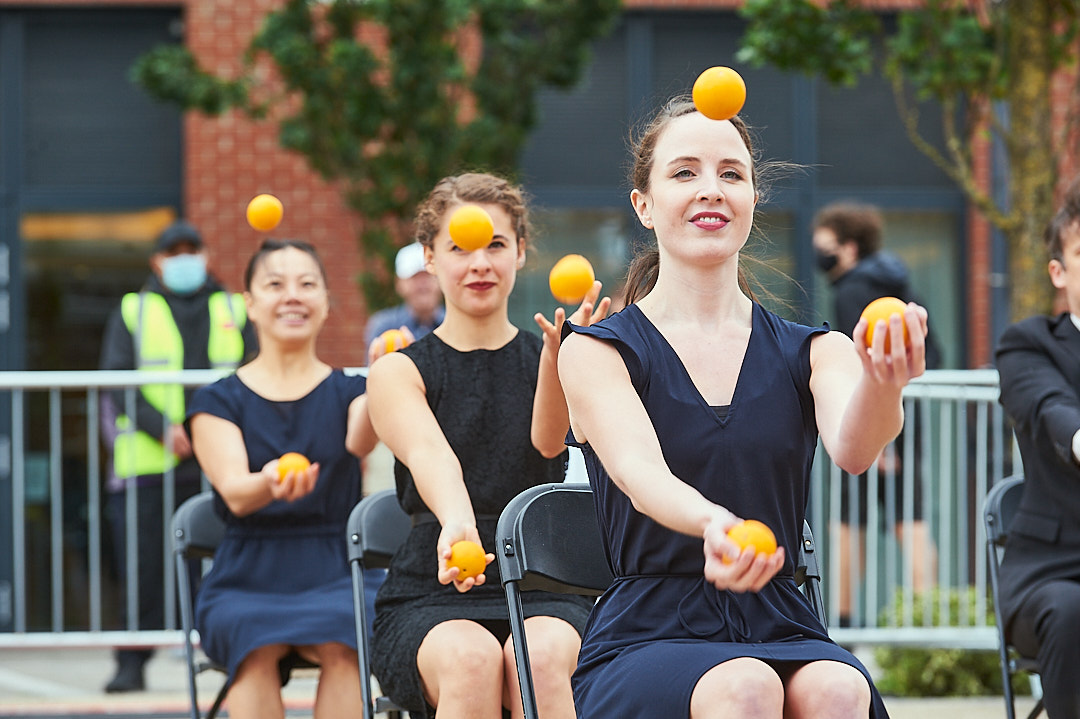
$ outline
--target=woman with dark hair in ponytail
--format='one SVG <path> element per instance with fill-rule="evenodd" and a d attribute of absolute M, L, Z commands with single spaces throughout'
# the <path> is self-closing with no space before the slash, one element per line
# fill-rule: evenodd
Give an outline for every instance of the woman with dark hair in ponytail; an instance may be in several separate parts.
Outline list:
<path fill-rule="evenodd" d="M 578 717 L 883 717 L 887 714 L 864 666 L 831 640 L 792 577 L 810 488 L 810 471 L 819 434 L 832 459 L 849 472 L 862 473 L 903 426 L 901 390 L 924 370 L 925 309 L 914 304 L 877 327 L 871 346 L 824 327 L 803 327 L 771 313 L 755 300 L 739 264 L 764 186 L 747 127 L 739 117 L 717 122 L 699 114 L 688 99 L 677 99 L 659 113 L 637 139 L 630 200 L 641 224 L 655 233 L 656 247 L 636 259 L 627 278 L 625 310 L 589 327 L 569 327 L 559 357 L 559 371 L 570 411 L 572 443 L 583 449 L 615 582 L 590 614 L 573 683 Z M 739 548 L 726 533 L 743 518 L 761 520 L 775 532 L 779 547 L 772 555 Z M 865 338 L 866 320 L 855 328 L 855 337 Z"/>

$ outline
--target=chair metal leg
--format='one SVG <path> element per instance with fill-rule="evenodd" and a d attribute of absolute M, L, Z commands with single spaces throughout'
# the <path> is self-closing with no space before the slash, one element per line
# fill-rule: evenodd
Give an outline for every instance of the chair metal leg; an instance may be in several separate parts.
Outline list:
<path fill-rule="evenodd" d="M 218 693 L 213 704 L 207 713 L 205 719 L 215 719 L 228 693 L 231 684 L 231 680 L 227 680 Z"/>
<path fill-rule="evenodd" d="M 352 561 L 350 564 L 352 576 L 353 604 L 355 629 L 358 646 L 360 650 L 358 654 L 358 662 L 362 699 L 362 719 L 373 719 L 375 702 L 371 690 L 371 669 L 369 661 L 369 650 L 367 632 L 366 607 L 364 593 L 364 583 L 363 570 L 358 561 Z"/>
<path fill-rule="evenodd" d="M 535 690 L 529 661 L 520 591 L 515 582 L 509 582 L 504 586 L 506 593 L 512 634 L 515 651 L 515 661 L 519 678 L 525 719 L 537 719 L 538 712 L 536 703 Z"/>
<path fill-rule="evenodd" d="M 187 560 L 179 553 L 174 554 L 177 572 L 178 593 L 180 597 L 181 623 L 183 628 L 185 656 L 188 667 L 188 686 L 190 705 L 191 719 L 200 719 L 195 678 L 197 673 L 195 666 L 194 649 L 191 639 L 191 630 L 193 626 L 193 609 L 189 598 L 191 597 L 190 582 L 187 571 Z"/>

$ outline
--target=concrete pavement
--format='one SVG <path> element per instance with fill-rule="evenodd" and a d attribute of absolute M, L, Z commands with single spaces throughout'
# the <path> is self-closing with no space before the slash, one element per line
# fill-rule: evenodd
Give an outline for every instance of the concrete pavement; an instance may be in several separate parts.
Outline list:
<path fill-rule="evenodd" d="M 147 691 L 109 696 L 101 690 L 113 672 L 111 649 L 32 649 L 27 650 L 0 650 L 0 717 L 40 717 L 133 716 L 184 717 L 188 710 L 186 663 L 180 650 L 160 649 L 147 667 Z M 905 699 L 886 696 L 885 701 L 892 719 L 984 719 L 1005 716 L 1003 699 L 998 697 L 927 699 Z M 317 673 L 295 673 L 284 692 L 289 717 L 309 717 L 317 681 Z M 223 674 L 205 671 L 198 680 L 200 703 L 210 703 L 222 684 Z M 1029 696 L 1017 700 L 1017 716 L 1025 716 L 1034 703 Z"/>

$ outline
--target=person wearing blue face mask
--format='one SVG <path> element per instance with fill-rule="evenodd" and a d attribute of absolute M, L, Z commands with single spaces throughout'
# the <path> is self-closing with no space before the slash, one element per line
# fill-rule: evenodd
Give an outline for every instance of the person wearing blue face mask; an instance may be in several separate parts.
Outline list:
<path fill-rule="evenodd" d="M 137 621 L 129 617 L 125 592 L 120 613 L 124 628 L 165 629 L 165 571 L 162 525 L 171 513 L 163 515 L 165 482 L 173 481 L 173 509 L 200 490 L 201 473 L 183 425 L 187 403 L 194 388 L 148 384 L 135 393 L 133 407 L 122 389 L 105 394 L 102 401 L 110 420 L 104 428 L 112 459 L 107 486 L 107 513 L 112 526 L 117 568 L 122 583 L 137 582 Z M 138 292 L 127 293 L 107 321 L 99 366 L 103 370 L 135 370 L 234 369 L 256 353 L 255 331 L 247 320 L 242 295 L 229 293 L 207 270 L 208 252 L 199 230 L 183 219 L 169 225 L 157 238 L 149 262 L 151 274 Z M 152 649 L 126 648 L 116 650 L 116 674 L 105 687 L 106 692 L 140 691 L 145 688 L 144 667 L 152 655 Z M 137 526 L 133 540 L 136 561 L 128 567 L 127 501 L 134 502 Z"/>

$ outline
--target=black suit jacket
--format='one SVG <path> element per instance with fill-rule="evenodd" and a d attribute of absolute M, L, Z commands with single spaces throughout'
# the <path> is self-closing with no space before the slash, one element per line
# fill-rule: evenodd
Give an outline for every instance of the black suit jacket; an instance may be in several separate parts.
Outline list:
<path fill-rule="evenodd" d="M 1056 317 L 1031 317 L 1012 325 L 1003 333 L 995 356 L 1001 384 L 1001 403 L 1015 425 L 1025 473 L 1024 497 L 1009 532 L 1001 573 L 1001 603 L 1007 629 L 1029 591 L 1052 578 L 1080 581 L 1080 468 L 1072 456 L 1072 437 L 1080 428 L 1080 332 L 1066 313 Z"/>

